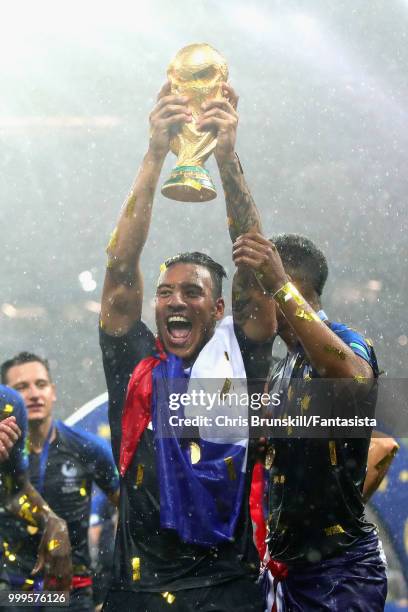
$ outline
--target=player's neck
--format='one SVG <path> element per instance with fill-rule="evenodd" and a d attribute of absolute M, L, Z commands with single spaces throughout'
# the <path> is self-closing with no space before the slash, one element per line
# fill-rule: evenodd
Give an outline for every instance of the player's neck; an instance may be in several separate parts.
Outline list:
<path fill-rule="evenodd" d="M 47 438 L 51 425 L 52 425 L 53 429 L 50 440 L 51 443 L 55 438 L 55 428 L 52 424 L 52 418 L 51 416 L 43 421 L 38 421 L 29 423 L 29 430 L 30 450 L 34 452 L 41 452 Z"/>

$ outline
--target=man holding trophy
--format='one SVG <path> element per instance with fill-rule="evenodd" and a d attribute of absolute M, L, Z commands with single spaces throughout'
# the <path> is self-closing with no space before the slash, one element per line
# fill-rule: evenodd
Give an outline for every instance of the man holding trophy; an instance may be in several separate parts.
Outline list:
<path fill-rule="evenodd" d="M 266 376 L 271 345 L 265 341 L 275 333 L 276 321 L 270 299 L 259 292 L 251 292 L 251 280 L 241 284 L 239 299 L 245 298 L 245 308 L 235 309 L 240 316 L 223 318 L 222 277 L 226 275 L 221 265 L 202 253 L 183 253 L 162 263 L 156 293 L 157 339 L 141 320 L 144 285 L 139 261 L 149 230 L 154 195 L 163 162 L 170 148 L 178 154 L 178 164 L 163 187 L 164 195 L 183 201 L 204 201 L 214 197 L 215 189 L 203 163 L 213 150 L 221 173 L 226 199 L 229 231 L 232 239 L 247 231 L 260 231 L 259 217 L 234 150 L 238 117 L 235 109 L 237 98 L 226 82 L 227 70 L 224 59 L 208 45 L 192 45 L 180 51 L 168 69 L 169 82 L 163 87 L 150 117 L 150 144 L 108 247 L 108 261 L 101 307 L 100 338 L 109 397 L 109 415 L 114 456 L 121 474 L 121 491 L 112 585 L 103 608 L 105 612 L 138 610 L 157 611 L 171 609 L 186 612 L 193 610 L 228 612 L 263 611 L 263 596 L 256 582 L 259 562 L 253 542 L 248 500 L 255 449 L 248 447 L 248 435 L 237 443 L 215 443 L 198 437 L 194 442 L 161 436 L 160 425 L 169 406 L 164 401 L 158 406 L 157 390 L 161 380 L 168 389 L 182 378 L 187 386 L 190 378 L 227 371 L 232 381 L 252 376 L 256 351 L 266 351 L 256 360 L 256 376 L 260 377 L 263 362 Z"/>

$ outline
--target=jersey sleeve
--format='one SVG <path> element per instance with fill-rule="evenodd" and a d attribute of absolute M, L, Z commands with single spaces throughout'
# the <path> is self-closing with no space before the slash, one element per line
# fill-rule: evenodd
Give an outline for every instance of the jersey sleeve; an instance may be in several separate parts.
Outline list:
<path fill-rule="evenodd" d="M 372 346 L 360 333 L 344 325 L 338 323 L 334 323 L 330 325 L 333 332 L 347 345 L 352 349 L 354 353 L 369 363 L 376 375 L 378 374 L 378 367 L 376 357 Z"/>
<path fill-rule="evenodd" d="M 15 475 L 19 475 L 28 471 L 28 456 L 26 448 L 27 430 L 27 417 L 25 405 L 21 395 L 16 391 L 2 385 L 0 387 L 0 418 L 2 420 L 10 416 L 14 416 L 21 431 L 21 436 L 10 451 L 8 462 L 10 469 Z"/>
<path fill-rule="evenodd" d="M 150 330 L 142 321 L 138 321 L 127 334 L 117 337 L 106 334 L 103 329 L 99 329 L 103 364 L 109 398 L 109 423 L 111 431 L 111 442 L 115 458 L 118 460 L 121 436 L 121 419 L 127 387 L 133 370 L 140 361 L 153 353 L 155 345 L 155 339 L 153 334 Z"/>

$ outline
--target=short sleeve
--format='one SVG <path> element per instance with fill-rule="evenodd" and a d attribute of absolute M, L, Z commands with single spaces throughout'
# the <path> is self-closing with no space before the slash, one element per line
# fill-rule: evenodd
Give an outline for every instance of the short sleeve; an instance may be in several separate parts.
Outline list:
<path fill-rule="evenodd" d="M 333 332 L 347 345 L 352 349 L 354 353 L 369 363 L 376 375 L 378 372 L 378 367 L 376 357 L 373 348 L 360 333 L 344 325 L 337 323 L 332 323 L 330 326 Z"/>
<path fill-rule="evenodd" d="M 126 388 L 130 377 L 137 364 L 143 359 L 153 353 L 155 344 L 154 335 L 150 330 L 142 321 L 138 321 L 130 330 L 128 333 L 122 336 L 113 336 L 106 334 L 102 328 L 99 328 L 100 340 L 104 369 L 109 395 L 116 394 L 118 385 Z"/>
<path fill-rule="evenodd" d="M 133 370 L 140 361 L 154 352 L 155 340 L 153 334 L 142 321 L 138 321 L 127 334 L 120 336 L 112 336 L 105 333 L 103 329 L 100 329 L 100 344 L 102 352 L 103 364 L 109 397 L 109 421 L 111 432 L 111 442 L 115 460 L 118 460 L 121 436 L 121 419 L 127 387 Z"/>

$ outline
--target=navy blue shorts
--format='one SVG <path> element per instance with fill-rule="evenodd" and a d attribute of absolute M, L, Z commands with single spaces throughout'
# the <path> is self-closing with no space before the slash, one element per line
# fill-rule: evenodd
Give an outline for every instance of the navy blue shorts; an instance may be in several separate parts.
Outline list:
<path fill-rule="evenodd" d="M 285 612 L 383 612 L 387 593 L 386 565 L 384 556 L 380 549 L 377 535 L 374 532 L 340 555 L 315 564 L 289 570 L 288 577 L 279 584 L 277 600 L 277 610 Z"/>

